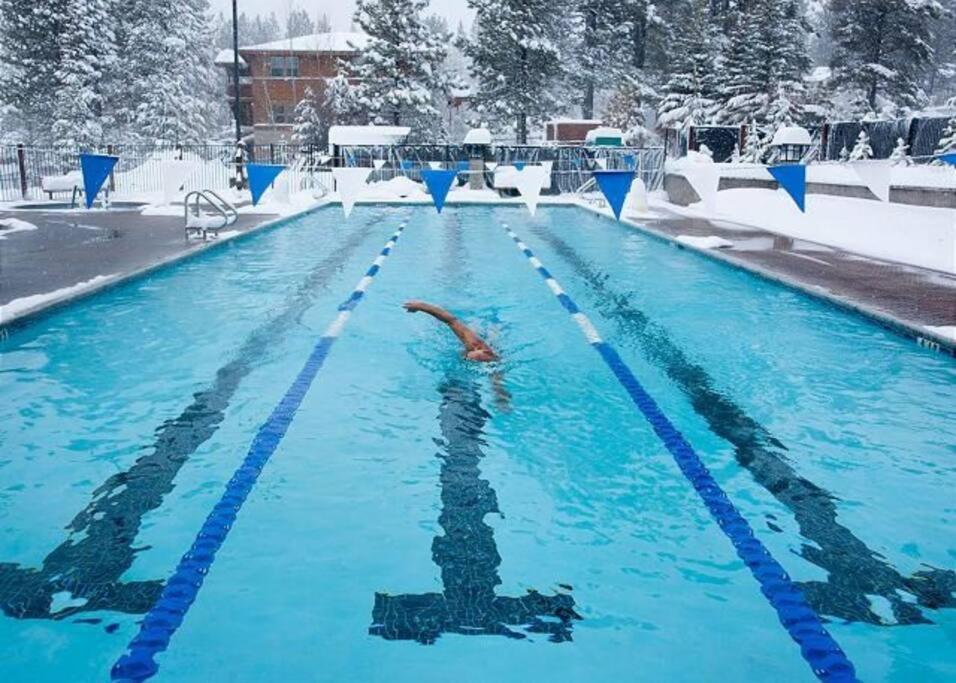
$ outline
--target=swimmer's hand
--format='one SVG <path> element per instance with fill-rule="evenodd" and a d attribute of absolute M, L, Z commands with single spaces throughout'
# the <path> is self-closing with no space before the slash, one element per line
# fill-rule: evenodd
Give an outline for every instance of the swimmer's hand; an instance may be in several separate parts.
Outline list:
<path fill-rule="evenodd" d="M 405 310 L 410 313 L 420 312 L 425 310 L 429 307 L 426 303 L 419 301 L 415 300 L 411 300 L 403 304 Z"/>

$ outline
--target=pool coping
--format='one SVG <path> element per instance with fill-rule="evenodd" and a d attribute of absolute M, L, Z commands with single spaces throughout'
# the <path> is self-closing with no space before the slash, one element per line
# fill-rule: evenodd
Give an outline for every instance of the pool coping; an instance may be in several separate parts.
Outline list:
<path fill-rule="evenodd" d="M 621 216 L 620 223 L 680 249 L 689 251 L 760 278 L 797 291 L 814 299 L 833 306 L 845 312 L 855 314 L 916 343 L 921 347 L 956 358 L 956 341 L 927 329 L 917 323 L 838 294 L 832 292 L 821 285 L 812 286 L 765 267 L 741 260 L 715 249 L 708 249 L 681 242 L 674 236 L 641 223 L 637 219 Z M 593 205 L 579 199 L 576 205 L 611 221 L 616 220 L 608 209 Z"/>
<path fill-rule="evenodd" d="M 927 329 L 914 322 L 832 292 L 820 286 L 814 287 L 767 268 L 737 259 L 717 250 L 703 248 L 677 241 L 676 237 L 623 215 L 619 222 L 648 236 L 763 279 L 791 289 L 844 311 L 860 316 L 880 326 L 915 342 L 920 346 L 956 358 L 956 341 Z M 201 243 L 182 252 L 161 258 L 142 267 L 123 273 L 118 273 L 81 283 L 61 295 L 50 298 L 0 321 L 0 341 L 11 330 L 30 323 L 69 304 L 129 281 L 144 277 L 160 269 L 191 258 L 223 245 L 340 203 L 337 199 L 323 198 L 307 208 L 267 220 L 250 228 L 212 241 Z M 578 207 L 613 222 L 615 218 L 608 208 L 600 206 L 581 197 L 560 197 L 544 195 L 540 197 L 539 206 Z M 522 199 L 449 199 L 445 206 L 524 206 Z M 430 197 L 361 200 L 355 205 L 432 205 Z"/>

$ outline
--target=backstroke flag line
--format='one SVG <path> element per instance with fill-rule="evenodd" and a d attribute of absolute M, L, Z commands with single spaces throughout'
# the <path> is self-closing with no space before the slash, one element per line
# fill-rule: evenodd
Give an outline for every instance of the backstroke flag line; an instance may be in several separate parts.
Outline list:
<path fill-rule="evenodd" d="M 84 188 L 85 204 L 87 209 L 91 208 L 94 200 L 119 159 L 117 156 L 90 154 L 80 154 L 80 162 Z"/>
<path fill-rule="evenodd" d="M 620 220 L 621 212 L 635 174 L 633 170 L 595 170 L 593 176 L 612 209 L 616 219 Z"/>
<path fill-rule="evenodd" d="M 369 167 L 338 167 L 332 169 L 336 185 L 346 218 L 348 218 L 354 206 L 357 196 L 365 186 L 368 177 L 373 169 Z"/>
<path fill-rule="evenodd" d="M 429 170 L 422 170 L 421 175 L 432 197 L 435 207 L 440 215 L 443 207 L 450 188 L 457 176 L 457 171 L 453 170 L 439 170 L 431 169 Z"/>
<path fill-rule="evenodd" d="M 889 202 L 891 181 L 891 172 L 894 164 L 893 160 L 867 160 L 850 162 L 851 166 L 861 180 L 873 194 L 883 202 Z"/>
<path fill-rule="evenodd" d="M 541 191 L 550 174 L 550 166 L 525 166 L 520 172 L 515 174 L 514 181 L 515 188 L 519 191 L 531 215 L 535 215 L 537 206 Z"/>
<path fill-rule="evenodd" d="M 797 205 L 801 212 L 806 212 L 805 206 L 806 188 L 806 166 L 798 164 L 767 167 L 773 177 L 780 185 L 791 197 Z"/>
<path fill-rule="evenodd" d="M 250 163 L 246 165 L 250 192 L 251 192 L 253 205 L 257 205 L 263 194 L 284 169 L 283 165 L 261 164 Z"/>

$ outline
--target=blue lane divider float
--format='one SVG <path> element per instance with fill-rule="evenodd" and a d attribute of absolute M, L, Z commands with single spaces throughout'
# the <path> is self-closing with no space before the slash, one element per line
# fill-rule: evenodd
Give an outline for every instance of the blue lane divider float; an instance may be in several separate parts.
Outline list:
<path fill-rule="evenodd" d="M 180 561 L 157 601 L 145 616 L 137 634 L 112 669 L 111 676 L 114 681 L 143 681 L 158 673 L 155 655 L 167 649 L 171 638 L 182 623 L 188 610 L 196 598 L 205 578 L 237 517 L 239 511 L 255 484 L 262 470 L 282 440 L 310 386 L 351 315 L 405 228 L 403 223 L 391 237 L 348 298 L 338 308 L 338 314 L 319 339 L 293 383 L 257 433 L 243 462 L 226 485 L 223 495 L 207 517 L 192 546 Z"/>
<path fill-rule="evenodd" d="M 722 531 L 728 538 L 759 584 L 762 592 L 777 613 L 779 619 L 794 641 L 799 644 L 803 656 L 819 679 L 830 682 L 857 681 L 853 665 L 783 568 L 754 534 L 752 529 L 721 488 L 691 445 L 667 417 L 612 346 L 603 340 L 590 320 L 577 306 L 542 263 L 513 231 L 505 225 L 505 230 L 581 330 L 588 342 L 601 357 L 674 458 L 682 473 L 689 481 Z"/>

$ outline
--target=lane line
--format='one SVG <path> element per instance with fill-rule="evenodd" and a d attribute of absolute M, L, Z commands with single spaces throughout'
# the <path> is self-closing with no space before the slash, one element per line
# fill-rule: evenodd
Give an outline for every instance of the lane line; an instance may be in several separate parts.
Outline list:
<path fill-rule="evenodd" d="M 558 300 L 581 330 L 589 344 L 601 357 L 671 454 L 685 478 L 689 481 L 722 531 L 732 544 L 759 584 L 762 592 L 776 612 L 780 621 L 791 637 L 800 647 L 802 655 L 818 678 L 825 681 L 857 681 L 854 666 L 805 599 L 803 594 L 776 559 L 755 535 L 752 528 L 730 500 L 691 445 L 668 418 L 611 345 L 603 341 L 590 319 L 583 313 L 515 232 L 505 225 L 505 230 L 531 265 L 542 277 Z"/>
<path fill-rule="evenodd" d="M 354 309 L 364 296 L 370 279 L 374 278 L 405 228 L 403 223 L 392 236 L 351 294 L 338 308 L 339 313 L 319 339 L 302 369 L 279 403 L 259 429 L 241 465 L 226 485 L 223 495 L 207 517 L 190 549 L 181 559 L 157 601 L 145 616 L 137 634 L 112 668 L 111 677 L 114 681 L 143 681 L 157 674 L 156 655 L 166 650 L 173 635 L 178 629 L 196 598 L 205 578 L 236 519 L 239 511 L 255 484 L 262 470 L 281 442 L 307 392 Z"/>

